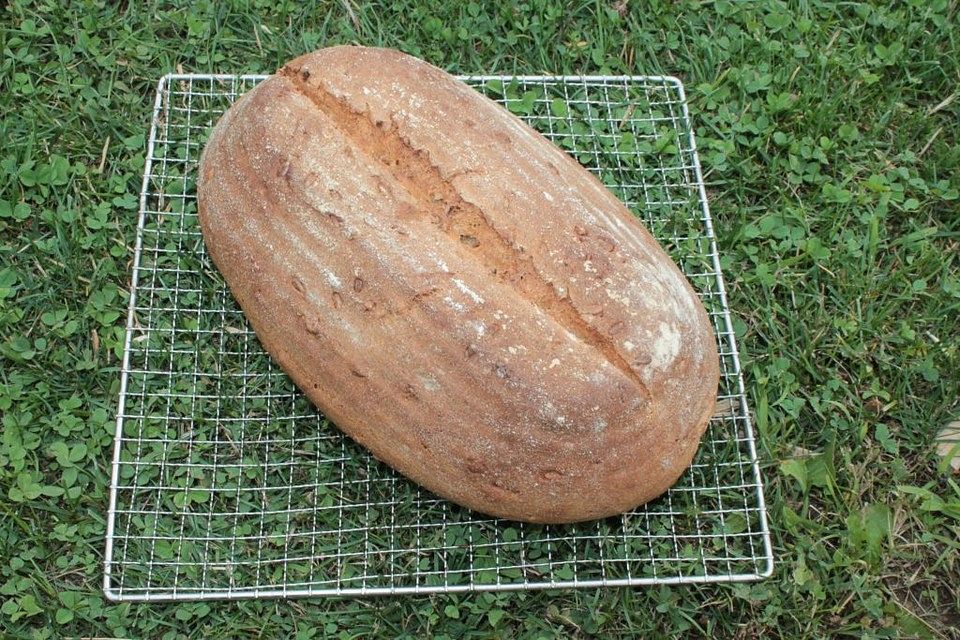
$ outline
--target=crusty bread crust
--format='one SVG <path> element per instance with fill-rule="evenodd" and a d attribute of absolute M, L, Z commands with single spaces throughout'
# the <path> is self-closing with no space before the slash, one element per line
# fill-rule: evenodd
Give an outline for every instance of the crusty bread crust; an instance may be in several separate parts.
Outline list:
<path fill-rule="evenodd" d="M 437 494 L 484 513 L 516 520 L 557 523 L 615 515 L 656 497 L 672 485 L 690 463 L 714 406 L 720 371 L 716 343 L 707 314 L 683 274 L 630 212 L 584 168 L 510 113 L 436 67 L 396 51 L 356 47 L 333 47 L 300 57 L 241 98 L 219 121 L 203 153 L 198 190 L 200 223 L 207 248 L 263 344 L 294 381 L 335 424 L 380 459 Z"/>

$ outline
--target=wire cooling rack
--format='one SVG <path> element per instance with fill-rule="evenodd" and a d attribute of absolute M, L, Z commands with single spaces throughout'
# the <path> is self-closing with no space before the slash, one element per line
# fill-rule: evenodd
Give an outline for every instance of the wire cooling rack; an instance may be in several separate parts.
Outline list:
<path fill-rule="evenodd" d="M 754 440 L 712 226 L 682 84 L 671 77 L 471 77 L 463 79 L 530 123 L 600 177 L 662 242 L 693 283 L 710 314 L 719 340 L 722 374 L 717 409 L 692 467 L 666 495 L 623 516 L 572 526 L 538 526 L 491 519 L 436 498 L 378 462 L 329 424 L 265 353 L 204 251 L 196 216 L 195 176 L 200 153 L 213 124 L 234 100 L 262 80 L 264 76 L 168 75 L 159 82 L 150 134 L 137 233 L 117 423 L 106 544 L 104 590 L 111 600 L 176 600 L 521 589 L 754 580 L 771 574 L 773 561 Z"/>

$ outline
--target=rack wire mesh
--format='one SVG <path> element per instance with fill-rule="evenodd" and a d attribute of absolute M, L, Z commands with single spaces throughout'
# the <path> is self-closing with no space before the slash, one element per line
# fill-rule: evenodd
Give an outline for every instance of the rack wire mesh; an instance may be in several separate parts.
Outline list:
<path fill-rule="evenodd" d="M 773 559 L 753 435 L 710 215 L 682 84 L 671 77 L 468 77 L 463 79 L 527 121 L 596 174 L 657 236 L 693 283 L 712 318 L 721 353 L 721 381 L 717 408 L 692 467 L 666 495 L 623 516 L 572 526 L 538 526 L 492 519 L 440 500 L 378 462 L 329 424 L 265 353 L 205 252 L 196 219 L 195 171 L 206 136 L 222 112 L 264 76 L 170 74 L 158 83 L 141 198 L 118 411 L 106 545 L 104 590 L 111 600 L 177 600 L 520 589 L 753 580 L 771 574 Z"/>

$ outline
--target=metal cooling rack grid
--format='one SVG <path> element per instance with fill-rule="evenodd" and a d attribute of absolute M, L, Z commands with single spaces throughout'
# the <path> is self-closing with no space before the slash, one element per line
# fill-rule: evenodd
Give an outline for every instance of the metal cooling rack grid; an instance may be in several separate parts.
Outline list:
<path fill-rule="evenodd" d="M 752 580 L 772 573 L 772 555 L 753 436 L 705 193 L 681 82 L 666 77 L 472 77 L 465 80 L 525 119 L 600 177 L 645 223 L 669 250 L 697 289 L 712 318 L 720 346 L 722 374 L 718 407 L 692 467 L 664 497 L 621 517 L 570 526 L 534 526 L 490 519 L 435 498 L 376 461 L 325 421 L 264 352 L 204 251 L 197 223 L 194 176 L 205 138 L 221 113 L 263 76 L 166 75 L 158 85 L 141 200 L 117 425 L 105 561 L 104 591 L 112 600 L 175 600 L 516 589 Z"/>

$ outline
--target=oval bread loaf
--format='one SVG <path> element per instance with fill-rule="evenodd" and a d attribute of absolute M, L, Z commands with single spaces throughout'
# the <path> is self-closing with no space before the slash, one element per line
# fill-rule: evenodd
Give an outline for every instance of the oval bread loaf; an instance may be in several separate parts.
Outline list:
<path fill-rule="evenodd" d="M 296 59 L 237 101 L 217 124 L 202 156 L 198 189 L 200 224 L 207 249 L 266 349 L 294 381 L 337 426 L 387 464 L 437 494 L 481 512 L 510 519 L 547 523 L 580 521 L 618 514 L 655 497 L 671 486 L 690 463 L 713 410 L 719 377 L 717 348 L 707 313 L 681 272 L 630 212 L 584 168 L 510 113 L 441 70 L 397 51 L 335 46 Z"/>

